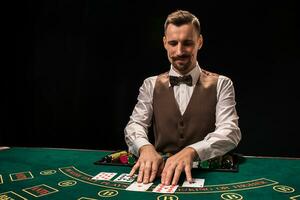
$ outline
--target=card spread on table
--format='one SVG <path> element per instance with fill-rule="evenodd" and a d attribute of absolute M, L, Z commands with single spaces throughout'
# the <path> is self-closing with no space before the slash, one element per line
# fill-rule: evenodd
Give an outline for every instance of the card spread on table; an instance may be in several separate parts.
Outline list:
<path fill-rule="evenodd" d="M 162 193 L 174 193 L 178 187 L 178 185 L 168 185 L 168 186 L 166 185 L 161 184 L 157 185 L 154 189 L 153 192 Z"/>
<path fill-rule="evenodd" d="M 92 179 L 95 180 L 109 180 L 113 178 L 117 173 L 104 172 L 100 172 L 100 173 L 93 177 Z"/>
<path fill-rule="evenodd" d="M 195 178 L 191 183 L 187 181 L 184 181 L 183 185 L 181 186 L 184 187 L 203 187 L 204 185 L 204 183 L 205 179 L 199 179 Z"/>
<path fill-rule="evenodd" d="M 126 190 L 135 191 L 145 191 L 149 189 L 149 187 L 154 183 L 143 184 L 145 183 L 139 183 L 135 181 L 136 182 L 133 182 L 130 186 L 126 188 Z"/>
<path fill-rule="evenodd" d="M 123 173 L 115 179 L 113 180 L 116 182 L 123 182 L 130 183 L 134 181 L 137 176 L 135 173 L 133 176 L 129 176 L 129 174 L 125 173 Z"/>

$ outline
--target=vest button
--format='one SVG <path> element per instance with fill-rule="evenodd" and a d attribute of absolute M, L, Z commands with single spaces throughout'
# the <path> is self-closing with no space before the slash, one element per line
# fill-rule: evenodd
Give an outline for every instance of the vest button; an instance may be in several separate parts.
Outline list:
<path fill-rule="evenodd" d="M 180 138 L 183 139 L 184 137 L 184 135 L 182 134 L 180 134 Z"/>
<path fill-rule="evenodd" d="M 184 126 L 184 123 L 181 119 L 180 122 L 180 126 Z"/>
<path fill-rule="evenodd" d="M 179 119 L 178 123 L 179 127 L 184 127 L 184 122 L 182 118 L 180 119 Z"/>

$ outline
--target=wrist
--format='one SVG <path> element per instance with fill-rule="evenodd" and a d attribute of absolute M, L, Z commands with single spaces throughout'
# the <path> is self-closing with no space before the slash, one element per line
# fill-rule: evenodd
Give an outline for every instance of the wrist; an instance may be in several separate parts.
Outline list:
<path fill-rule="evenodd" d="M 190 154 L 191 155 L 193 160 L 197 159 L 198 158 L 198 154 L 196 150 L 192 147 L 186 147 L 186 149 Z"/>
<path fill-rule="evenodd" d="M 155 150 L 154 146 L 151 144 L 147 144 L 142 146 L 141 146 L 139 150 L 139 154 L 140 154 L 144 151 Z"/>

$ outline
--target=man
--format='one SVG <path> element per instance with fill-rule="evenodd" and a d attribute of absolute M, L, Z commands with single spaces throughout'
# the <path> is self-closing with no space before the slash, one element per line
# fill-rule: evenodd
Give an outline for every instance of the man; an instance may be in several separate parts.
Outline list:
<path fill-rule="evenodd" d="M 223 155 L 237 146 L 241 138 L 241 134 L 238 125 L 238 117 L 235 107 L 235 99 L 234 88 L 231 80 L 226 77 L 206 71 L 200 67 L 197 61 L 197 52 L 201 49 L 203 42 L 199 21 L 194 15 L 187 11 L 179 10 L 170 14 L 167 18 L 164 26 L 165 34 L 163 41 L 171 66 L 169 71 L 165 73 L 145 79 L 143 84 L 140 88 L 138 100 L 128 123 L 125 129 L 125 140 L 131 152 L 139 157 L 138 161 L 133 167 L 130 173 L 132 175 L 138 170 L 138 176 L 137 181 L 145 183 L 152 182 L 156 177 L 161 175 L 161 183 L 167 185 L 171 184 L 176 185 L 182 172 L 185 173 L 187 181 L 192 182 L 191 170 L 193 161 L 197 159 L 206 160 Z M 151 144 L 148 139 L 148 128 L 151 124 L 153 122 L 155 145 Z M 165 162 L 160 153 L 171 153 L 171 156 Z M 179 76 L 181 80 L 177 80 Z"/>

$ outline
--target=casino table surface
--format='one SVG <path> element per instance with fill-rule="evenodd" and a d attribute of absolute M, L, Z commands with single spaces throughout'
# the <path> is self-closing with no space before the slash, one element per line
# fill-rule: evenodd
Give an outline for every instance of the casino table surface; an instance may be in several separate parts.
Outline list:
<path fill-rule="evenodd" d="M 80 200 L 95 200 L 93 199 L 122 200 L 140 199 L 147 200 L 190 200 L 197 199 L 214 200 L 218 199 L 233 200 L 247 199 L 251 200 L 264 199 L 282 200 L 289 199 L 300 199 L 300 158 L 257 157 L 245 156 L 240 164 L 238 172 L 228 172 L 210 171 L 198 169 L 193 169 L 192 174 L 194 178 L 201 178 L 205 179 L 205 183 L 204 187 L 198 188 L 192 188 L 182 187 L 184 176 L 180 179 L 179 186 L 174 194 L 170 194 L 156 193 L 151 191 L 159 184 L 159 179 L 155 180 L 152 186 L 146 192 L 138 192 L 125 190 L 131 183 L 121 183 L 113 181 L 93 180 L 92 178 L 100 172 L 114 172 L 118 175 L 122 173 L 129 173 L 131 167 L 125 166 L 97 165 L 93 163 L 109 153 L 108 151 L 92 150 L 59 149 L 47 148 L 32 148 L 12 147 L 9 149 L 0 151 L 0 200 L 8 199 L 25 200 L 23 199 Z"/>

